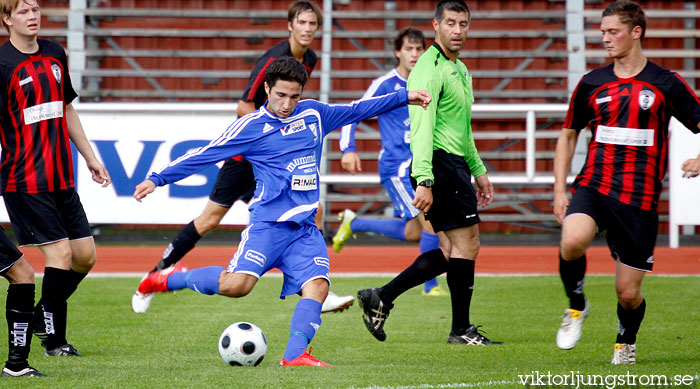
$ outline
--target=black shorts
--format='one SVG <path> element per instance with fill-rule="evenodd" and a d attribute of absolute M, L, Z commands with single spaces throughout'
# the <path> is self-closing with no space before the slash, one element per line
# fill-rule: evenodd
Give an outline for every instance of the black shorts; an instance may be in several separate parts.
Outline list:
<path fill-rule="evenodd" d="M 210 201 L 223 207 L 230 208 L 236 200 L 241 200 L 247 202 L 253 197 L 256 185 L 252 165 L 246 160 L 239 161 L 232 159 L 227 159 L 224 163 L 218 174 L 216 181 L 209 197 Z"/>
<path fill-rule="evenodd" d="M 612 257 L 627 266 L 639 270 L 648 271 L 652 270 L 654 260 L 653 256 L 658 230 L 658 214 L 654 211 L 646 211 L 634 206 L 629 205 L 602 194 L 594 189 L 584 186 L 577 189 L 574 193 L 565 215 L 578 214 L 586 214 L 594 219 L 599 233 L 607 230 L 606 238 Z"/>
<path fill-rule="evenodd" d="M 434 231 L 446 231 L 458 228 L 471 226 L 480 222 L 477 210 L 476 194 L 471 183 L 471 172 L 464 158 L 439 149 L 434 151 L 432 160 L 434 180 L 434 185 L 432 189 L 433 203 L 429 211 L 425 213 L 425 218 L 430 221 Z M 415 184 L 415 180 L 411 181 Z"/>
<path fill-rule="evenodd" d="M 23 254 L 18 250 L 13 242 L 9 238 L 2 227 L 0 225 L 0 275 L 4 276 L 7 272 L 13 265 L 17 261 L 22 258 Z"/>
<path fill-rule="evenodd" d="M 78 195 L 74 188 L 69 189 L 35 194 L 7 192 L 2 195 L 9 215 L 12 226 L 20 246 L 31 245 L 41 245 L 67 239 L 73 240 L 87 238 L 92 236 L 88 221 Z"/>

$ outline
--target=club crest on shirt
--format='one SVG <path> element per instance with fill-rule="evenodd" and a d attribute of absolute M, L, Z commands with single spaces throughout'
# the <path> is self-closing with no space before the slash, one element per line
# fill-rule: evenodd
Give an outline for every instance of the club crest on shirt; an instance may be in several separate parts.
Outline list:
<path fill-rule="evenodd" d="M 300 119 L 286 126 L 281 129 L 281 132 L 283 136 L 287 136 L 304 130 L 306 127 L 304 120 L 305 119 Z"/>
<path fill-rule="evenodd" d="M 642 110 L 647 110 L 653 106 L 655 99 L 655 94 L 653 91 L 649 90 L 642 90 L 639 95 L 639 105 Z"/>
<path fill-rule="evenodd" d="M 56 80 L 60 85 L 61 82 L 61 72 L 60 67 L 56 64 L 52 64 L 51 66 L 51 70 Z"/>
<path fill-rule="evenodd" d="M 309 126 L 308 126 L 314 136 L 314 139 L 315 141 L 318 137 L 318 133 L 317 124 L 315 123 L 310 123 Z"/>

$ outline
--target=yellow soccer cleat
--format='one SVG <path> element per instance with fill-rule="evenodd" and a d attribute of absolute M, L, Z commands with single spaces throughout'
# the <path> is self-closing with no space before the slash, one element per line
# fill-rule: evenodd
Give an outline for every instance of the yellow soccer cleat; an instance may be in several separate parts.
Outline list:
<path fill-rule="evenodd" d="M 339 253 L 342 249 L 345 243 L 349 240 L 351 236 L 354 238 L 353 232 L 351 226 L 351 222 L 358 216 L 352 211 L 347 209 L 340 213 L 339 214 L 339 220 L 341 223 L 339 227 L 337 232 L 332 239 L 333 248 L 336 253 Z"/>
<path fill-rule="evenodd" d="M 449 296 L 450 294 L 449 292 L 438 285 L 432 288 L 427 292 L 423 291 L 421 292 L 423 296 L 431 296 L 435 297 L 444 296 Z"/>

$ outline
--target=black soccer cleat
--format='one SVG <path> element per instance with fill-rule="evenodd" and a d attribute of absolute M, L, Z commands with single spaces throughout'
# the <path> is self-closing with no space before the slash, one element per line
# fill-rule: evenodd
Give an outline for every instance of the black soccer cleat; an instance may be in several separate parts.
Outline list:
<path fill-rule="evenodd" d="M 4 367 L 0 375 L 3 377 L 46 377 L 46 375 L 41 373 L 35 369 L 30 366 L 28 366 L 23 369 L 16 371 L 12 370 L 7 367 Z"/>
<path fill-rule="evenodd" d="M 492 341 L 486 337 L 484 332 L 479 328 L 482 326 L 476 326 L 472 324 L 467 329 L 465 333 L 461 335 L 459 335 L 454 332 L 450 332 L 448 339 L 448 344 L 456 344 L 477 345 L 481 346 L 486 345 L 499 345 L 504 343 L 502 342 Z"/>
<path fill-rule="evenodd" d="M 73 346 L 69 344 L 64 345 L 56 348 L 52 350 L 46 350 L 45 353 L 46 356 L 63 356 L 82 357 Z"/>
<path fill-rule="evenodd" d="M 393 305 L 385 305 L 381 300 L 377 291 L 377 288 L 359 290 L 357 296 L 360 307 L 363 311 L 363 320 L 368 330 L 377 340 L 382 341 L 386 340 L 386 335 L 383 329 L 384 324 L 389 315 L 389 312 Z"/>

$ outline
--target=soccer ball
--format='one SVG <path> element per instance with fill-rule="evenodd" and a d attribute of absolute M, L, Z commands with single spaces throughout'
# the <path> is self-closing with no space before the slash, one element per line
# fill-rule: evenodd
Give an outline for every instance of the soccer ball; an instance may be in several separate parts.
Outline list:
<path fill-rule="evenodd" d="M 267 344 L 265 336 L 262 330 L 257 326 L 251 323 L 245 322 L 236 322 L 227 327 L 222 333 L 219 339 L 218 346 L 220 355 L 225 362 L 232 366 L 257 366 L 263 359 L 267 350 Z"/>

